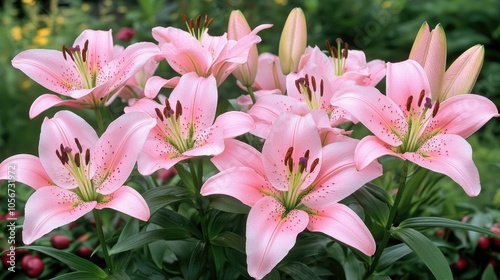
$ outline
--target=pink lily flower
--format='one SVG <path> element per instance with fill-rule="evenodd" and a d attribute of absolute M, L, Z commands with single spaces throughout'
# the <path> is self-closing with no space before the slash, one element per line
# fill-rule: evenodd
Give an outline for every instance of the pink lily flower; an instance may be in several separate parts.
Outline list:
<path fill-rule="evenodd" d="M 384 95 L 374 88 L 354 86 L 343 89 L 339 97 L 332 99 L 332 103 L 347 110 L 362 122 L 374 135 L 363 138 L 356 149 L 355 158 L 357 168 L 362 168 L 381 156 L 388 155 L 399 157 L 412 162 L 429 170 L 447 175 L 462 187 L 469 196 L 476 196 L 480 191 L 479 173 L 472 159 L 472 150 L 470 144 L 464 139 L 470 136 L 490 119 L 499 116 L 496 106 L 488 98 L 471 94 L 454 96 L 442 102 L 430 100 L 432 95 L 426 73 L 419 63 L 411 60 L 398 63 L 388 63 L 386 86 L 388 95 Z"/>
<path fill-rule="evenodd" d="M 370 164 L 364 169 L 358 171 L 354 165 L 353 156 L 358 140 L 353 140 L 334 143 L 323 147 L 313 119 L 311 115 L 300 116 L 284 113 L 274 123 L 270 134 L 264 145 L 261 153 L 249 145 L 233 139 L 226 140 L 226 149 L 220 155 L 213 157 L 212 161 L 221 172 L 209 178 L 201 188 L 201 195 L 223 194 L 231 196 L 251 207 L 246 226 L 246 248 L 248 271 L 251 277 L 260 279 L 270 272 L 288 253 L 295 243 L 297 235 L 305 229 L 322 232 L 371 256 L 375 251 L 375 241 L 361 219 L 348 207 L 339 202 L 364 184 L 383 174 L 381 166 L 375 162 Z"/>
<path fill-rule="evenodd" d="M 163 105 L 148 99 L 142 99 L 136 102 L 133 106 L 125 108 L 126 114 L 133 112 L 146 112 L 157 121 L 156 125 L 149 134 L 138 160 L 138 171 L 144 175 L 149 175 L 160 169 L 169 169 L 178 162 L 192 157 L 214 155 L 221 153 L 224 149 L 224 139 L 238 136 L 252 130 L 255 126 L 251 117 L 241 112 L 227 112 L 215 118 L 218 96 L 216 80 L 213 76 L 200 77 L 195 73 L 187 73 L 181 77 L 178 84 Z"/>
<path fill-rule="evenodd" d="M 146 83 L 150 77 L 152 77 L 156 70 L 159 64 L 154 58 L 150 58 L 146 63 L 141 70 L 140 70 L 126 82 L 123 88 L 119 90 L 117 94 L 123 102 L 128 101 L 130 105 L 138 99 L 146 97 L 145 93 L 145 89 Z"/>
<path fill-rule="evenodd" d="M 137 43 L 128 47 L 119 55 L 115 55 L 111 30 L 107 31 L 84 30 L 78 37 L 71 48 L 63 47 L 62 51 L 38 49 L 24 51 L 15 56 L 11 64 L 22 71 L 32 79 L 46 88 L 70 99 L 63 99 L 53 94 L 44 94 L 37 98 L 31 106 L 29 115 L 32 119 L 49 108 L 56 106 L 66 106 L 76 108 L 97 108 L 107 105 L 113 101 L 116 96 L 115 93 L 152 57 L 159 54 L 159 49 L 155 44 L 146 42 Z"/>
<path fill-rule="evenodd" d="M 237 40 L 228 39 L 227 33 L 221 36 L 212 36 L 207 33 L 210 25 L 213 20 L 205 17 L 203 24 L 199 16 L 196 21 L 190 20 L 189 23 L 185 17 L 189 32 L 173 27 L 155 27 L 152 31 L 153 36 L 159 43 L 162 55 L 167 61 L 174 71 L 182 75 L 191 72 L 195 72 L 201 77 L 207 77 L 212 74 L 216 79 L 219 86 L 239 65 L 246 63 L 248 58 L 250 49 L 261 40 L 256 34 L 261 30 L 269 27 L 272 25 L 261 25 L 257 27 L 249 34 Z"/>
<path fill-rule="evenodd" d="M 431 32 L 428 23 L 424 21 L 416 37 L 410 53 L 409 58 L 418 62 L 424 69 L 428 77 L 431 89 L 433 101 L 438 100 L 441 102 L 453 96 L 457 95 L 470 93 L 476 81 L 483 64 L 484 56 L 484 46 L 476 45 L 470 48 L 458 57 L 445 72 L 447 48 L 445 32 L 439 23 Z"/>
<path fill-rule="evenodd" d="M 130 187 L 123 185 L 134 168 L 140 147 L 144 144 L 148 132 L 155 124 L 154 120 L 142 113 L 124 115 L 112 122 L 100 138 L 91 126 L 80 117 L 70 111 L 60 111 L 51 119 L 46 118 L 42 124 L 39 147 L 39 158 L 29 155 L 15 155 L 0 163 L 0 178 L 6 178 L 8 166 L 14 164 L 18 166 L 19 181 L 33 187 L 36 191 L 31 195 L 26 204 L 23 231 L 23 242 L 29 244 L 56 228 L 76 220 L 94 209 L 110 208 L 144 221 L 148 220 L 150 214 L 148 206 L 145 201 L 137 191 Z"/>

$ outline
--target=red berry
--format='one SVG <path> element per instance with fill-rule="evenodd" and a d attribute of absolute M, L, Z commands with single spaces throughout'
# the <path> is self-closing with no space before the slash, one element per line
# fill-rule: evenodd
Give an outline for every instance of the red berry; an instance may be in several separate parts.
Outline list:
<path fill-rule="evenodd" d="M 453 268 L 457 271 L 462 271 L 466 269 L 468 264 L 466 259 L 461 257 L 453 264 Z"/>
<path fill-rule="evenodd" d="M 477 245 L 480 249 L 484 250 L 488 250 L 490 246 L 490 239 L 486 236 L 482 236 L 478 239 L 478 243 Z"/>
<path fill-rule="evenodd" d="M 491 237 L 492 244 L 493 243 L 495 246 L 499 246 L 500 248 L 500 238 L 496 237 L 492 236 L 494 237 Z M 491 227 L 490 230 L 495 233 L 498 234 L 500 234 L 500 228 L 495 227 Z"/>
<path fill-rule="evenodd" d="M 90 258 L 91 254 L 92 254 L 93 250 L 88 247 L 80 247 L 77 251 L 77 255 L 79 255 L 81 257 L 86 258 Z"/>
<path fill-rule="evenodd" d="M 15 257 L 11 260 L 11 256 L 10 256 L 6 254 L 10 252 L 9 250 L 8 252 L 3 254 L 1 257 L 2 264 L 4 268 L 7 268 L 12 266 L 10 262 L 11 261 L 12 261 L 12 264 L 15 264 Z M 4 250 L 8 250 L 8 248 L 4 248 Z"/>
<path fill-rule="evenodd" d="M 70 239 L 63 235 L 53 235 L 50 240 L 53 247 L 57 249 L 65 249 L 69 247 L 71 242 Z"/>
<path fill-rule="evenodd" d="M 32 278 L 38 277 L 43 271 L 44 267 L 42 260 L 38 257 L 30 255 L 25 255 L 21 261 L 21 265 L 22 267 L 25 271 L 26 275 Z"/>

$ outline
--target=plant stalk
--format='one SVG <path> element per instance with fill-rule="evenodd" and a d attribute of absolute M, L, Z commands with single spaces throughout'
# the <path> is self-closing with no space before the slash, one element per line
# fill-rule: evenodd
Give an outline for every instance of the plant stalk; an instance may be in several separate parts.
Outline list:
<path fill-rule="evenodd" d="M 98 210 L 94 209 L 92 211 L 94 218 L 97 231 L 99 240 L 100 242 L 106 265 L 110 272 L 113 273 L 113 267 L 112 263 L 107 247 L 103 231 L 101 218 L 100 217 Z"/>

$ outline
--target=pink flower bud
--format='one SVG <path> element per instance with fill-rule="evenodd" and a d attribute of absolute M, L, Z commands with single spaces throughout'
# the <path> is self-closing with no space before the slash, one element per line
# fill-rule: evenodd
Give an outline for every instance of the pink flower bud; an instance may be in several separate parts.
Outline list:
<path fill-rule="evenodd" d="M 281 35 L 279 47 L 279 55 L 280 63 L 283 74 L 287 75 L 289 73 L 297 71 L 299 62 L 301 57 L 304 53 L 307 45 L 307 29 L 305 16 L 301 8 L 294 8 L 290 13 L 286 21 Z"/>

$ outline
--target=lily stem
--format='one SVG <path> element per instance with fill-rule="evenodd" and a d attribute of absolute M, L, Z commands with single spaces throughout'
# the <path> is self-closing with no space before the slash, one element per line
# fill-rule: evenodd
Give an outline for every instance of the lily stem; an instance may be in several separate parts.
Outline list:
<path fill-rule="evenodd" d="M 102 226 L 102 222 L 98 210 L 94 209 L 92 211 L 94 218 L 97 231 L 99 240 L 100 242 L 106 265 L 110 272 L 113 273 L 113 266 L 107 247 L 104 235 Z"/>
<path fill-rule="evenodd" d="M 252 102 L 252 104 L 255 104 L 256 102 L 256 97 L 255 97 L 253 89 L 252 90 L 251 86 L 247 86 L 247 90 L 251 98 Z"/>
<path fill-rule="evenodd" d="M 96 119 L 97 122 L 99 135 L 103 135 L 102 134 L 104 131 L 103 119 L 102 118 L 101 109 L 98 107 L 97 106 L 94 110 Z"/>
<path fill-rule="evenodd" d="M 390 231 L 395 219 L 399 205 L 403 195 L 406 184 L 408 172 L 408 163 L 405 159 L 403 162 L 398 190 L 393 204 L 391 208 L 387 222 L 385 228 L 383 238 L 381 243 L 379 244 L 372 263 L 371 263 L 369 271 L 365 274 L 365 279 L 374 273 L 374 272 L 382 254 L 387 245 L 390 238 Z"/>

